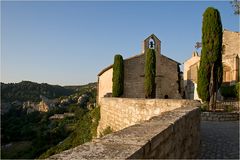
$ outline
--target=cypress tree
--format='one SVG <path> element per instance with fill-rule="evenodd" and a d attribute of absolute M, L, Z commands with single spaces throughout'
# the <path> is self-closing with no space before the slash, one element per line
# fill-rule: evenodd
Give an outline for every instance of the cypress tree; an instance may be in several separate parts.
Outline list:
<path fill-rule="evenodd" d="M 197 89 L 199 97 L 204 101 L 208 103 L 209 103 L 210 109 L 211 109 L 215 110 L 216 100 L 217 91 L 220 86 L 222 82 L 222 74 L 223 70 L 222 65 L 222 26 L 220 14 L 218 10 L 214 8 L 210 7 L 208 8 L 207 8 L 203 15 L 202 30 L 202 48 L 201 55 L 200 64 L 198 72 L 198 85 Z"/>
<path fill-rule="evenodd" d="M 114 59 L 113 70 L 113 75 L 112 80 L 113 84 L 112 89 L 112 96 L 115 97 L 119 97 L 123 94 L 124 80 L 124 68 L 123 59 L 121 55 L 115 55 Z"/>
<path fill-rule="evenodd" d="M 145 75 L 144 84 L 145 94 L 145 98 L 154 98 L 155 92 L 155 84 L 156 68 L 156 59 L 155 50 L 153 49 L 148 49 L 146 53 L 145 62 L 145 70 L 144 68 Z"/>

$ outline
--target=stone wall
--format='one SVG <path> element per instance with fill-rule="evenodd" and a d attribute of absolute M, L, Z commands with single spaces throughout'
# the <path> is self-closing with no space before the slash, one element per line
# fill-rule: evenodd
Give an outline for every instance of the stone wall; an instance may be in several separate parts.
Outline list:
<path fill-rule="evenodd" d="M 223 35 L 223 58 L 222 56 L 223 61 L 224 69 L 226 68 L 230 69 L 223 72 L 223 81 L 226 82 L 234 83 L 239 80 L 239 66 L 240 48 L 240 33 L 238 32 L 234 32 L 226 30 L 224 30 Z"/>
<path fill-rule="evenodd" d="M 178 79 L 178 74 L 179 74 L 177 69 L 178 65 L 175 61 L 173 61 L 166 57 L 157 53 L 156 54 L 156 76 L 155 80 L 156 86 L 156 98 L 164 98 L 167 94 L 168 98 L 175 99 L 179 99 L 182 97 L 181 96 L 178 89 L 179 88 Z M 144 90 L 144 74 L 145 58 L 145 54 L 140 54 L 142 55 L 136 56 L 136 57 L 124 60 L 124 93 L 122 97 L 133 98 L 143 98 L 145 97 Z"/>
<path fill-rule="evenodd" d="M 99 102 L 101 97 L 103 97 L 108 93 L 112 93 L 112 78 L 113 68 L 111 68 L 106 71 L 100 76 L 99 75 L 98 84 L 98 102 Z"/>
<path fill-rule="evenodd" d="M 198 107 L 182 107 L 169 112 L 166 112 L 159 116 L 155 117 L 148 121 L 129 127 L 117 132 L 115 132 L 99 139 L 96 139 L 92 142 L 86 143 L 82 145 L 72 149 L 68 150 L 56 155 L 50 157 L 49 159 L 118 159 L 180 159 L 197 158 L 199 153 L 200 145 L 200 111 Z"/>
<path fill-rule="evenodd" d="M 221 102 L 217 102 L 216 105 L 216 109 L 221 110 L 223 111 L 227 109 L 227 107 L 229 107 L 234 111 L 240 111 L 240 107 L 239 104 L 240 106 L 240 101 L 219 101 Z"/>
<path fill-rule="evenodd" d="M 163 98 L 166 96 L 171 99 L 181 99 L 181 94 L 179 93 L 178 72 L 178 63 L 164 56 L 156 53 L 156 76 L 155 80 L 156 86 L 156 98 Z M 124 92 L 122 97 L 133 98 L 145 98 L 144 87 L 144 74 L 145 58 L 145 54 L 141 54 L 124 60 Z M 108 93 L 112 93 L 112 73 L 114 69 L 110 68 L 104 72 L 99 76 L 98 87 L 98 103 L 102 97 Z"/>
<path fill-rule="evenodd" d="M 145 54 L 142 54 L 137 56 L 124 60 L 124 90 L 123 97 L 134 98 L 143 98 L 144 96 L 144 74 Z"/>
<path fill-rule="evenodd" d="M 161 41 L 153 34 L 151 35 L 143 41 L 142 48 L 142 53 L 145 53 L 149 47 L 149 41 L 152 39 L 154 42 L 154 49 L 156 50 L 157 54 L 161 54 Z"/>
<path fill-rule="evenodd" d="M 156 73 L 156 80 L 155 78 L 156 84 L 156 98 L 165 98 L 165 96 L 168 96 L 169 99 L 180 99 L 182 98 L 180 93 L 179 92 L 179 86 L 178 79 L 179 81 L 178 74 L 179 76 L 178 69 L 178 63 L 170 59 L 163 55 L 157 55 L 156 58 L 157 58 L 156 65 L 157 68 Z"/>
<path fill-rule="evenodd" d="M 238 121 L 239 119 L 239 113 L 235 112 L 202 112 L 201 115 L 201 120 L 206 121 Z"/>
<path fill-rule="evenodd" d="M 240 34 L 239 32 L 235 32 L 231 31 L 225 29 L 223 32 L 223 43 L 222 41 L 223 45 L 223 56 L 228 55 L 233 55 L 238 54 L 239 58 L 240 56 Z"/>
<path fill-rule="evenodd" d="M 112 127 L 113 131 L 117 131 L 132 125 L 143 122 L 143 121 L 148 120 L 153 116 L 157 116 L 164 112 L 172 110 L 180 107 L 191 106 L 200 106 L 200 102 L 192 100 L 164 99 L 146 99 L 124 98 L 103 98 L 101 99 L 100 108 L 101 106 L 100 111 L 101 117 L 98 128 L 98 134 L 99 136 L 101 132 L 108 127 Z"/>

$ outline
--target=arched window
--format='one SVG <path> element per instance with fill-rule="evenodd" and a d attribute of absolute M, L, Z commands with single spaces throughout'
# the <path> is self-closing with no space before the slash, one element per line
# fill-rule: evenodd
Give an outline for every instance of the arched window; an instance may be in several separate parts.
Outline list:
<path fill-rule="evenodd" d="M 150 49 L 154 49 L 155 47 L 155 43 L 153 39 L 151 37 L 149 40 L 149 47 Z"/>

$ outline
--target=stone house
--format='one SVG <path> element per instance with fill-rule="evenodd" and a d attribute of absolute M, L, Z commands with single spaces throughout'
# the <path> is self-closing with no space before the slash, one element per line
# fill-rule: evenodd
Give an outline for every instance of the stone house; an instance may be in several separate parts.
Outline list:
<path fill-rule="evenodd" d="M 223 73 L 223 83 L 229 85 L 235 84 L 235 83 L 239 81 L 239 66 L 240 46 L 240 33 L 231 31 L 225 29 L 223 32 L 222 53 Z M 186 98 L 191 99 L 199 99 L 197 92 L 197 72 L 200 62 L 200 56 L 196 51 L 192 53 L 192 57 L 190 58 L 184 62 L 184 86 L 185 90 Z"/>
<path fill-rule="evenodd" d="M 144 75 L 145 57 L 145 53 L 148 48 L 155 49 L 156 53 L 156 62 L 155 93 L 155 98 L 163 98 L 178 99 L 182 98 L 181 94 L 183 93 L 181 87 L 182 89 L 181 82 L 182 72 L 180 72 L 179 63 L 161 54 L 161 41 L 153 34 L 146 38 L 143 42 L 142 53 L 126 59 L 124 59 L 124 91 L 122 97 L 129 98 L 145 98 L 144 89 Z M 98 103 L 101 99 L 103 97 L 111 96 L 112 90 L 112 83 L 113 65 L 110 65 L 101 71 L 98 75 Z"/>

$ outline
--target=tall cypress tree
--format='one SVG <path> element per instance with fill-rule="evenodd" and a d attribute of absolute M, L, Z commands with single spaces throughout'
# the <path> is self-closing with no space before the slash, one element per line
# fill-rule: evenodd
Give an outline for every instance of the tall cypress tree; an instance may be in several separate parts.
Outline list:
<path fill-rule="evenodd" d="M 155 50 L 153 49 L 148 49 L 146 53 L 145 62 L 145 70 L 144 68 L 145 75 L 144 84 L 145 94 L 145 98 L 154 98 L 155 92 L 155 84 L 156 68 L 156 59 Z"/>
<path fill-rule="evenodd" d="M 209 103 L 210 110 L 211 109 L 215 110 L 216 102 L 217 91 L 220 86 L 222 82 L 222 75 L 223 71 L 222 62 L 222 26 L 220 14 L 218 10 L 214 8 L 210 7 L 208 8 L 207 8 L 203 15 L 202 30 L 202 48 L 201 55 L 200 64 L 198 72 L 198 85 L 197 89 L 199 97 L 204 101 L 208 103 Z"/>
<path fill-rule="evenodd" d="M 113 75 L 112 80 L 113 84 L 112 89 L 112 96 L 115 97 L 119 97 L 123 94 L 124 80 L 124 68 L 123 59 L 121 55 L 115 55 L 114 59 L 113 70 Z"/>

